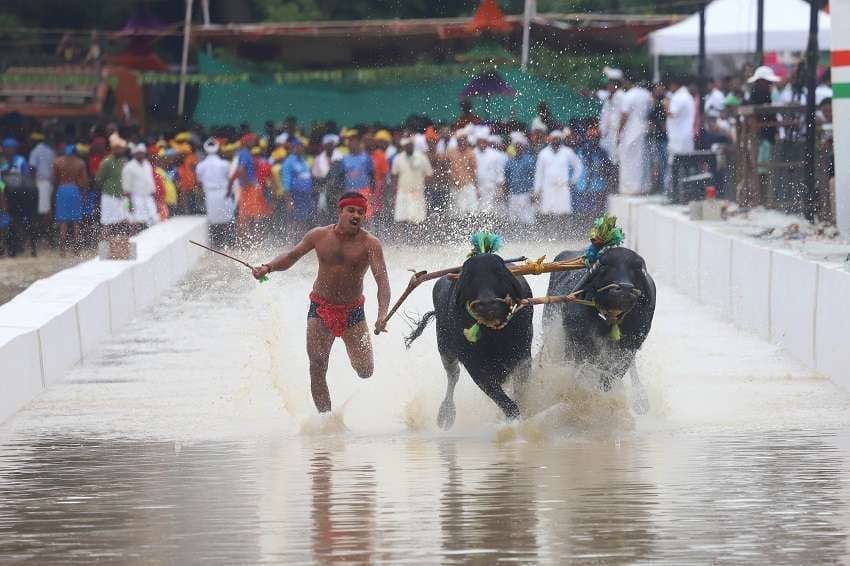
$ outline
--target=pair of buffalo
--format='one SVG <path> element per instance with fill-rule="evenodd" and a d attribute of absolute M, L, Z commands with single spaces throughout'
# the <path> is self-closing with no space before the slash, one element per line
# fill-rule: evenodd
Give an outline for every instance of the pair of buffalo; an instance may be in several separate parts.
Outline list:
<path fill-rule="evenodd" d="M 479 253 L 468 258 L 456 280 L 445 277 L 438 280 L 433 291 L 434 310 L 424 315 L 406 340 L 408 346 L 420 335 L 431 320 L 436 318 L 438 350 L 448 378 L 446 395 L 438 414 L 438 425 L 446 429 L 453 425 L 456 413 L 453 397 L 462 364 L 480 389 L 498 405 L 510 420 L 521 415 L 517 403 L 504 392 L 503 386 L 510 375 L 520 387 L 527 381 L 531 370 L 532 308 L 516 309 L 521 300 L 532 296 L 531 289 L 523 277 L 515 276 L 496 253 Z M 581 289 L 581 298 L 593 304 L 562 303 L 544 305 L 544 329 L 554 329 L 559 322 L 564 328 L 564 357 L 580 367 L 590 367 L 600 375 L 600 386 L 606 391 L 631 368 L 633 383 L 638 383 L 633 359 L 649 333 L 655 309 L 655 283 L 647 272 L 644 260 L 633 251 L 622 247 L 611 247 L 602 252 L 588 270 L 551 273 L 547 295 L 566 295 Z M 557 261 L 578 257 L 582 253 L 565 251 L 557 256 Z M 646 400 L 642 397 L 635 402 L 636 411 L 646 411 Z"/>

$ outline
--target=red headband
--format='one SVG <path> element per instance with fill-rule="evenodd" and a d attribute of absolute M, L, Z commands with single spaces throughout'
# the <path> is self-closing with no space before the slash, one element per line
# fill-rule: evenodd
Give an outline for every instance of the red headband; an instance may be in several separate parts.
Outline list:
<path fill-rule="evenodd" d="M 365 209 L 367 209 L 368 203 L 367 198 L 361 195 L 352 196 L 341 199 L 338 204 L 339 209 L 342 209 L 348 206 L 353 206 Z"/>

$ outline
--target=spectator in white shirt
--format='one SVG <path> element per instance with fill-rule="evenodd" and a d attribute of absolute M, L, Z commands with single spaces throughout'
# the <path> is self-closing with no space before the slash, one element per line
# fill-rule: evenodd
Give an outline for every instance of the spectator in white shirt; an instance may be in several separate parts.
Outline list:
<path fill-rule="evenodd" d="M 556 130 L 549 134 L 550 143 L 539 154 L 536 162 L 534 183 L 533 198 L 538 204 L 538 214 L 544 215 L 561 227 L 565 216 L 572 213 L 572 202 L 571 187 L 577 183 L 583 172 L 583 166 L 580 160 L 572 149 L 562 143 L 566 133 Z"/>
<path fill-rule="evenodd" d="M 214 138 L 210 138 L 203 145 L 206 156 L 196 167 L 196 176 L 204 192 L 210 238 L 214 246 L 219 247 L 230 243 L 235 211 L 235 200 L 226 196 L 230 164 L 219 156 L 219 145 Z"/>
<path fill-rule="evenodd" d="M 649 186 L 647 182 L 646 139 L 649 126 L 649 113 L 653 104 L 653 97 L 649 90 L 638 84 L 633 84 L 625 93 L 623 99 L 621 121 L 621 128 L 619 136 L 619 193 L 632 195 L 645 193 L 649 191 Z"/>
<path fill-rule="evenodd" d="M 689 153 L 694 151 L 694 124 L 696 112 L 696 102 L 686 86 L 678 79 L 670 79 L 669 84 L 672 93 L 669 102 L 667 110 L 668 158 L 672 163 L 673 157 L 677 154 Z"/>
<path fill-rule="evenodd" d="M 479 191 L 479 203 L 478 210 L 485 213 L 500 214 L 504 213 L 503 198 L 504 172 L 505 159 L 501 152 L 490 146 L 489 134 L 477 138 L 474 152 L 477 166 L 477 184 Z"/>
<path fill-rule="evenodd" d="M 154 172 L 151 164 L 147 159 L 147 149 L 144 143 L 130 145 L 132 157 L 124 167 L 122 171 L 122 185 L 124 192 L 130 197 L 131 215 L 131 221 L 149 226 L 156 224 L 160 220 L 157 211 L 154 197 L 155 189 Z"/>
<path fill-rule="evenodd" d="M 607 91 L 607 96 L 604 100 L 599 119 L 601 139 L 600 144 L 613 164 L 619 162 L 617 153 L 619 142 L 619 136 L 624 94 L 622 90 L 622 83 L 624 76 L 622 70 L 606 67 L 603 71 L 608 78 Z"/>

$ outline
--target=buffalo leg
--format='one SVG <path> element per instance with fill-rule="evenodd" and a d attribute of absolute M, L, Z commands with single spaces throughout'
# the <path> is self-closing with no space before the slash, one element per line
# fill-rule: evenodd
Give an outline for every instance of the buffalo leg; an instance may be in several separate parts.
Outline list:
<path fill-rule="evenodd" d="M 629 375 L 632 381 L 632 409 L 639 415 L 644 415 L 649 412 L 649 398 L 646 393 L 646 390 L 641 382 L 638 374 L 636 358 L 632 358 L 632 362 L 629 366 Z"/>
<path fill-rule="evenodd" d="M 505 393 L 500 384 L 492 380 L 485 379 L 476 381 L 479 386 L 503 411 L 509 420 L 519 419 L 520 415 L 519 406 Z"/>
<path fill-rule="evenodd" d="M 530 356 L 521 360 L 513 372 L 514 392 L 514 396 L 518 404 L 524 404 L 527 387 L 531 372 L 532 362 Z"/>
<path fill-rule="evenodd" d="M 452 427 L 454 423 L 456 415 L 456 410 L 453 398 L 456 385 L 459 379 L 460 369 L 459 363 L 457 358 L 441 354 L 442 363 L 447 375 L 447 385 L 446 394 L 439 410 L 437 422 L 440 427 L 444 429 L 448 429 Z"/>

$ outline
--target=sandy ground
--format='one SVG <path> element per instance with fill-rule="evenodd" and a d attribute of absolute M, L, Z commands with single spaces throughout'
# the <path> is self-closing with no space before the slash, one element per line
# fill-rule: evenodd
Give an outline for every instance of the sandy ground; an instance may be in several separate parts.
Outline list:
<path fill-rule="evenodd" d="M 27 251 L 13 258 L 6 256 L 0 256 L 0 305 L 4 304 L 39 279 L 47 277 L 81 262 L 92 258 L 96 255 L 94 250 L 85 250 L 79 255 L 68 254 L 65 258 L 60 257 L 58 250 L 42 246 L 35 258 L 31 257 Z"/>

